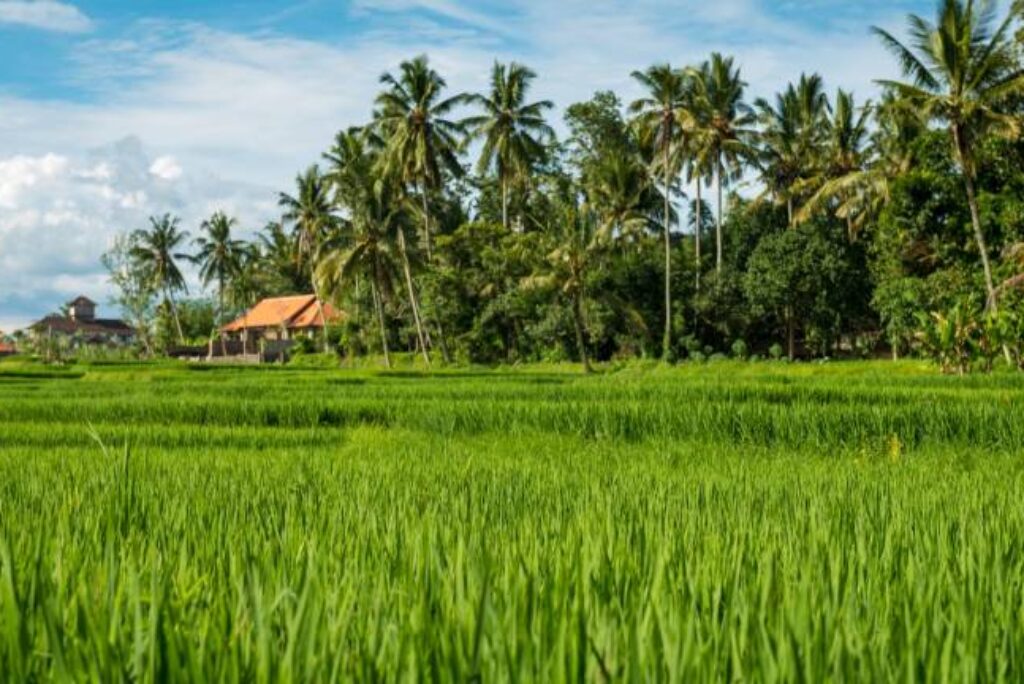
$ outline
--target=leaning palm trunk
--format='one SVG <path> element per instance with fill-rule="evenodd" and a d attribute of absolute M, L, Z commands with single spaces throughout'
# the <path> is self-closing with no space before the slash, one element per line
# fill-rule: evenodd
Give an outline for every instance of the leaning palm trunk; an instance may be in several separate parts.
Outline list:
<path fill-rule="evenodd" d="M 426 183 L 423 183 L 421 189 L 421 197 L 422 209 L 424 217 L 424 234 L 427 260 L 432 263 L 432 242 L 430 214 L 426 187 Z"/>
<path fill-rule="evenodd" d="M 508 210 L 509 199 L 508 196 L 509 192 L 507 179 L 503 177 L 501 181 L 502 205 L 502 224 L 506 231 L 509 227 Z"/>
<path fill-rule="evenodd" d="M 721 160 L 719 159 L 716 170 L 717 200 L 718 202 L 716 224 L 716 274 L 720 275 L 722 270 L 723 260 L 723 170 Z"/>
<path fill-rule="evenodd" d="M 424 215 L 424 227 L 427 262 L 433 266 L 432 238 L 430 224 L 431 220 L 426 188 L 426 183 L 423 183 L 421 189 L 421 198 L 422 208 Z M 443 359 L 446 364 L 451 362 L 450 354 L 447 345 L 443 327 L 439 317 L 435 321 Z M 429 331 L 423 331 L 420 336 L 427 340 L 427 342 L 432 348 L 432 341 L 430 338 Z M 416 308 L 416 315 L 419 315 L 417 303 Z"/>
<path fill-rule="evenodd" d="M 973 173 L 973 167 L 969 164 L 970 156 L 959 125 L 953 125 L 952 130 L 958 158 L 963 173 L 965 188 L 967 194 L 973 229 L 983 265 L 986 291 L 986 310 L 994 314 L 998 313 L 997 292 L 994 283 L 987 245 L 982 228 Z M 1009 365 L 1013 363 L 1011 352 L 1007 344 L 1003 344 L 1002 349 L 1004 357 Z"/>
<path fill-rule="evenodd" d="M 403 270 L 407 288 L 408 295 L 416 329 L 419 346 L 426 364 L 430 367 L 430 358 L 429 353 L 414 286 L 406 246 L 404 231 L 398 230 L 398 242 L 402 260 Z"/>
<path fill-rule="evenodd" d="M 322 338 L 323 352 L 326 353 L 329 351 L 328 333 L 328 322 L 326 318 L 316 279 L 315 272 L 312 281 L 318 312 L 322 325 Z"/>
<path fill-rule="evenodd" d="M 700 178 L 698 177 L 696 185 L 696 204 L 695 227 L 695 268 L 696 274 L 695 278 L 696 284 L 696 290 L 699 294 L 701 285 L 701 273 L 702 263 L 701 244 L 702 222 L 703 218 L 702 213 L 702 191 Z"/>
<path fill-rule="evenodd" d="M 224 285 L 223 278 L 221 278 L 218 290 L 218 299 L 217 332 L 221 345 L 222 357 L 227 357 L 226 345 L 222 328 L 224 324 L 223 320 L 224 316 Z"/>
<path fill-rule="evenodd" d="M 961 165 L 975 239 L 980 253 L 983 267 L 986 291 L 986 308 L 994 311 L 996 307 L 995 289 L 988 252 L 987 244 L 982 229 L 973 175 L 973 168 L 968 164 L 969 156 L 959 125 L 952 125 L 952 131 L 958 160 Z"/>
<path fill-rule="evenodd" d="M 663 340 L 663 359 L 669 359 L 671 347 L 672 312 L 671 301 L 671 246 L 670 223 L 670 185 L 669 146 L 665 143 L 664 148 L 664 241 L 665 269 L 664 295 L 665 299 L 665 326 Z"/>
<path fill-rule="evenodd" d="M 184 338 L 183 331 L 175 302 L 169 291 L 165 287 L 164 292 L 165 298 L 171 310 L 173 319 L 177 330 L 179 344 L 184 344 Z"/>
<path fill-rule="evenodd" d="M 578 348 L 583 366 L 584 372 L 588 374 L 592 372 L 592 369 L 587 351 L 584 327 L 582 314 L 581 295 L 578 291 L 572 295 L 572 305 L 574 325 Z"/>
<path fill-rule="evenodd" d="M 379 289 L 376 281 L 380 280 L 379 265 L 375 265 L 374 272 L 374 279 L 371 283 L 371 291 L 375 309 L 376 316 L 379 324 L 380 330 L 382 347 L 385 365 L 387 369 L 391 369 L 391 364 L 387 339 L 387 334 L 383 306 Z"/>

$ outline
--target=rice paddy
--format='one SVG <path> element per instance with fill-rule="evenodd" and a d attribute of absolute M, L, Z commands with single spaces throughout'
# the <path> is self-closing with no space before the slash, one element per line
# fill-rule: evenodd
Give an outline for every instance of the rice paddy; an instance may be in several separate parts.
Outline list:
<path fill-rule="evenodd" d="M 558 368 L 433 373 L 120 365 L 55 369 L 0 363 L 0 671 L 7 680 L 262 682 L 379 680 L 516 681 L 1020 681 L 1024 674 L 1024 376 L 949 378 L 918 364 L 722 364 L 663 369 L 628 367 L 587 378 Z"/>

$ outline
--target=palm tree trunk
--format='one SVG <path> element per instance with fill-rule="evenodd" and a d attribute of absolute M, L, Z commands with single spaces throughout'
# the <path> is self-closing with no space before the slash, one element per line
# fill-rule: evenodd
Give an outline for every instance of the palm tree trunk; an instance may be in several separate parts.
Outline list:
<path fill-rule="evenodd" d="M 175 323 L 178 336 L 179 344 L 184 344 L 184 338 L 183 331 L 175 302 L 168 289 L 165 286 L 164 291 L 165 298 L 171 310 L 173 319 Z"/>
<path fill-rule="evenodd" d="M 222 357 L 226 357 L 226 346 L 222 329 L 223 325 L 224 299 L 224 281 L 223 277 L 219 277 L 218 294 L 218 312 L 217 331 L 221 344 Z"/>
<path fill-rule="evenodd" d="M 793 201 L 792 197 L 787 197 L 787 225 L 791 230 L 794 226 L 794 210 Z"/>
<path fill-rule="evenodd" d="M 501 182 L 502 204 L 502 223 L 505 230 L 509 230 L 508 209 L 508 188 L 506 179 L 502 177 Z"/>
<path fill-rule="evenodd" d="M 429 205 L 427 195 L 427 183 L 422 183 L 420 188 L 422 208 L 424 215 L 424 225 L 427 262 L 433 266 L 432 238 L 431 234 Z M 450 354 L 447 345 L 443 327 L 438 318 L 435 322 L 437 329 L 443 359 L 446 364 L 451 362 Z M 425 333 L 421 330 L 417 333 L 432 346 L 432 341 L 429 336 L 429 332 Z M 418 303 L 414 301 L 414 314 L 419 317 Z M 403 256 L 406 270 L 409 269 L 407 256 Z M 427 357 L 427 347 L 423 346 L 424 354 L 429 365 L 429 357 Z M 404 245 L 404 234 L 401 239 Z M 411 279 L 411 274 L 407 277 Z"/>
<path fill-rule="evenodd" d="M 695 260 L 696 282 L 696 291 L 700 293 L 701 281 L 702 258 L 701 249 L 701 241 L 703 214 L 702 209 L 702 184 L 699 175 L 696 184 L 695 236 Z"/>
<path fill-rule="evenodd" d="M 981 257 L 984 273 L 986 292 L 986 309 L 995 311 L 996 305 L 995 289 L 986 241 L 982 229 L 974 182 L 973 170 L 968 163 L 969 157 L 968 151 L 959 126 L 953 124 L 952 129 L 958 160 L 961 166 L 971 217 L 975 238 Z"/>
<path fill-rule="evenodd" d="M 404 231 L 398 230 L 398 237 L 399 248 L 402 258 L 403 270 L 407 288 L 409 300 L 413 315 L 419 344 L 423 357 L 428 367 L 430 366 L 430 358 L 418 304 L 416 297 L 406 246 Z"/>
<path fill-rule="evenodd" d="M 421 197 L 422 209 L 424 216 L 424 229 L 426 253 L 428 262 L 432 263 L 432 244 L 429 207 L 427 195 L 426 183 L 421 183 Z"/>
<path fill-rule="evenodd" d="M 670 223 L 670 187 L 669 146 L 665 143 L 664 148 L 664 241 L 665 271 L 664 293 L 665 301 L 665 326 L 663 340 L 663 359 L 668 359 L 670 355 L 671 345 L 672 313 L 671 300 L 671 246 Z"/>
<path fill-rule="evenodd" d="M 998 313 L 998 306 L 996 289 L 994 283 L 987 245 L 982 228 L 973 173 L 973 166 L 969 164 L 970 156 L 959 125 L 953 125 L 952 130 L 957 153 L 963 174 L 973 228 L 983 267 L 986 291 L 986 310 L 994 314 Z M 1003 344 L 1002 349 L 1004 357 L 1009 365 L 1013 365 L 1012 355 L 1008 345 Z"/>
<path fill-rule="evenodd" d="M 573 294 L 572 299 L 572 305 L 574 325 L 578 348 L 585 373 L 590 374 L 592 370 L 587 352 L 584 327 L 582 314 L 581 297 L 578 292 Z"/>
<path fill-rule="evenodd" d="M 326 353 L 329 351 L 328 333 L 328 322 L 325 315 L 321 298 L 319 293 L 319 289 L 316 282 L 315 274 L 313 275 L 312 282 L 319 317 L 322 323 L 322 336 L 323 352 Z"/>
<path fill-rule="evenodd" d="M 385 365 L 387 369 L 391 369 L 391 364 L 387 339 L 387 334 L 382 301 L 377 282 L 380 278 L 379 269 L 379 265 L 375 264 L 374 271 L 374 279 L 371 283 L 371 291 L 376 315 L 380 328 L 381 340 Z"/>
<path fill-rule="evenodd" d="M 716 273 L 720 276 L 723 262 L 723 237 L 722 233 L 723 207 L 723 189 L 722 166 L 721 161 L 719 158 L 716 168 L 717 202 L 718 200 L 716 223 Z"/>

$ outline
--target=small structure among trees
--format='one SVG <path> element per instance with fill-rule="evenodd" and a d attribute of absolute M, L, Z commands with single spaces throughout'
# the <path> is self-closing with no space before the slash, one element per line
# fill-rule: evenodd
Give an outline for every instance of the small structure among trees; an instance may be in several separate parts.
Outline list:
<path fill-rule="evenodd" d="M 345 314 L 328 303 L 319 301 L 314 294 L 263 299 L 235 320 L 223 326 L 219 331 L 228 341 L 242 342 L 242 354 L 255 353 L 260 347 L 260 343 L 271 342 L 275 343 L 292 342 L 303 337 L 311 338 L 319 334 L 325 334 L 325 324 L 340 323 L 346 319 Z M 282 347 L 291 345 L 274 344 Z"/>
<path fill-rule="evenodd" d="M 84 345 L 127 346 L 133 343 L 136 335 L 135 330 L 121 319 L 104 319 L 96 317 L 96 303 L 84 296 L 79 296 L 65 306 L 66 313 L 49 315 L 33 324 L 29 328 L 38 339 L 52 339 L 56 337 L 66 338 L 73 346 Z"/>

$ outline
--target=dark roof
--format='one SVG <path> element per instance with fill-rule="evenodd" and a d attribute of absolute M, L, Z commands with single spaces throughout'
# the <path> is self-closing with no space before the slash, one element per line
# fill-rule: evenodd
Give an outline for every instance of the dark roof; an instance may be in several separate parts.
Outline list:
<path fill-rule="evenodd" d="M 86 305 L 95 307 L 96 303 L 84 296 L 79 296 L 67 304 L 70 306 L 79 306 Z"/>
<path fill-rule="evenodd" d="M 134 335 L 134 330 L 122 320 L 114 319 L 94 319 L 86 321 L 73 319 L 54 314 L 46 317 L 32 325 L 31 329 L 41 332 L 49 330 L 57 333 L 72 334 L 80 333 L 85 335 L 100 334 Z"/>

